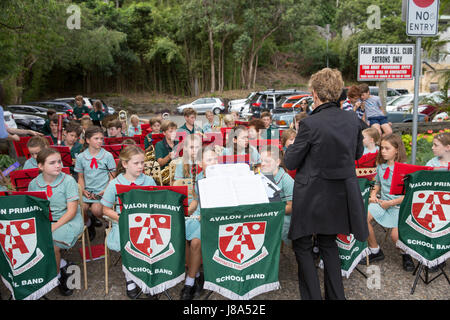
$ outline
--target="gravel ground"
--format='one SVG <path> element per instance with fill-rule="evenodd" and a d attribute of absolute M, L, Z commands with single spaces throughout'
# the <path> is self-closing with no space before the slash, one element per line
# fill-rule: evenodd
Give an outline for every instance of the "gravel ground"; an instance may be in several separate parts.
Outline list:
<path fill-rule="evenodd" d="M 443 275 L 426 286 L 420 279 L 416 287 L 415 293 L 411 296 L 410 291 L 415 278 L 412 273 L 403 271 L 401 263 L 401 255 L 389 239 L 381 245 L 386 257 L 383 261 L 373 263 L 380 268 L 380 289 L 369 289 L 365 278 L 355 270 L 348 279 L 344 279 L 344 286 L 347 299 L 352 300 L 450 300 L 450 287 Z M 104 266 L 104 259 L 97 260 L 87 263 L 88 279 L 88 289 L 84 290 L 83 279 L 81 284 L 82 288 L 74 291 L 73 295 L 68 297 L 61 296 L 57 288 L 48 293 L 46 297 L 51 300 L 128 300 L 125 291 L 125 279 L 121 267 L 120 253 L 111 251 L 111 262 L 109 273 L 109 293 L 105 295 Z M 294 254 L 291 248 L 283 246 L 280 256 L 279 281 L 281 285 L 281 289 L 256 296 L 252 300 L 296 300 L 300 299 L 297 276 L 297 266 Z M 77 264 L 82 268 L 82 260 L 78 250 L 81 246 L 81 240 L 73 248 L 63 253 L 64 258 Z M 182 283 L 168 290 L 168 294 L 175 300 L 179 299 L 179 295 L 183 285 Z M 97 229 L 97 235 L 91 245 L 103 243 L 104 239 L 103 227 Z M 385 233 L 380 227 L 375 227 L 378 241 L 384 239 Z M 228 300 L 217 293 L 212 293 L 208 298 L 212 300 Z M 5 286 L 1 283 L 0 290 L 3 299 L 10 296 Z M 210 291 L 204 291 L 198 299 L 205 299 Z M 444 271 L 450 276 L 450 268 L 448 262 Z M 167 296 L 161 293 L 160 300 L 168 300 Z M 319 277 L 323 282 L 323 271 L 319 269 Z M 361 271 L 366 272 L 366 266 L 358 266 Z M 431 276 L 436 276 L 434 272 Z"/>

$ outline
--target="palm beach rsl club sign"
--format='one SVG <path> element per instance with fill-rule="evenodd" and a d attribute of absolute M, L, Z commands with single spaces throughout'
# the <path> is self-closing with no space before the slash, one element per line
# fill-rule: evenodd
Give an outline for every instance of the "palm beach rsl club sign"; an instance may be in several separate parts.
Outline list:
<path fill-rule="evenodd" d="M 408 0 L 407 18 L 406 27 L 406 32 L 408 36 L 433 36 L 437 35 L 438 31 L 439 7 L 439 0 Z"/>
<path fill-rule="evenodd" d="M 360 44 L 358 47 L 358 81 L 371 81 L 394 80 L 413 80 L 414 49 L 414 45 L 400 44 Z"/>

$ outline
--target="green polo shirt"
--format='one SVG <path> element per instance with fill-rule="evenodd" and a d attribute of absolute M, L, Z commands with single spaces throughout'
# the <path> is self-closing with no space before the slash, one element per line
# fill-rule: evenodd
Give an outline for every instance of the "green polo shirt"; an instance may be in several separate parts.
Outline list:
<path fill-rule="evenodd" d="M 102 111 L 92 111 L 94 110 L 90 111 L 89 115 L 93 121 L 102 121 L 105 115 Z"/>
<path fill-rule="evenodd" d="M 174 143 L 174 147 L 172 148 L 169 146 L 165 138 L 157 143 L 156 142 L 155 149 L 155 156 L 156 160 L 160 158 L 162 158 L 166 157 L 169 153 L 173 151 L 178 143 L 178 141 L 175 141 Z M 166 166 L 161 167 L 161 169 L 165 168 L 169 162 L 165 165 Z"/>
<path fill-rule="evenodd" d="M 74 107 L 73 112 L 77 119 L 82 119 L 80 118 L 84 115 L 82 114 L 88 114 L 90 113 L 90 109 L 85 105 L 81 106 L 83 107 L 77 107 L 79 106 Z"/>
<path fill-rule="evenodd" d="M 191 130 L 188 129 L 185 122 L 185 124 L 184 125 L 179 128 L 178 128 L 177 132 L 182 132 L 184 131 L 188 133 L 186 134 L 203 133 L 203 130 L 199 127 L 194 125 L 193 129 Z"/>

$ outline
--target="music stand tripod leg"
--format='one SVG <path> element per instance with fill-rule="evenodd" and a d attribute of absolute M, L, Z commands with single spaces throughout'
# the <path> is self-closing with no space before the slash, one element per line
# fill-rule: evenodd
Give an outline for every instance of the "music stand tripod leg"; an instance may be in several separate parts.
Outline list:
<path fill-rule="evenodd" d="M 414 294 L 415 289 L 419 278 L 421 274 L 423 268 L 423 264 L 419 262 L 419 267 L 418 272 L 414 281 L 414 283 L 410 293 L 411 295 Z"/>

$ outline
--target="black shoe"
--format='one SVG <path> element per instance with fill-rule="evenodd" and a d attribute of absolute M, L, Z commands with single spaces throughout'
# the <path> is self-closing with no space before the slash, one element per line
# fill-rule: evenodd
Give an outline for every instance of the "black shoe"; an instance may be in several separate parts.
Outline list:
<path fill-rule="evenodd" d="M 91 223 L 89 227 L 88 228 L 89 240 L 92 241 L 95 239 L 96 235 L 95 225 L 92 220 L 92 217 L 91 219 Z"/>
<path fill-rule="evenodd" d="M 180 300 L 193 300 L 195 292 L 195 286 L 196 285 L 192 286 L 185 285 L 181 291 Z"/>
<path fill-rule="evenodd" d="M 370 253 L 368 257 L 369 257 L 369 264 L 370 264 L 376 261 L 380 261 L 384 259 L 385 257 L 383 251 L 382 252 L 381 248 L 377 254 Z M 366 265 L 366 258 L 363 258 L 359 263 L 359 264 L 364 265 Z"/>
<path fill-rule="evenodd" d="M 406 254 L 402 254 L 402 259 L 403 269 L 408 272 L 410 272 L 414 270 L 415 266 L 413 261 L 410 255 Z"/>
<path fill-rule="evenodd" d="M 129 298 L 134 300 L 138 298 L 140 296 L 141 292 L 140 288 L 136 285 L 134 289 L 130 290 L 128 290 L 128 285 L 134 283 L 133 281 L 127 281 L 126 284 L 126 293 Z"/>
<path fill-rule="evenodd" d="M 204 282 L 204 276 L 203 272 L 201 272 L 199 277 L 197 278 L 195 278 L 195 282 L 194 289 L 195 287 L 194 297 L 196 297 L 200 296 L 203 290 Z"/>
<path fill-rule="evenodd" d="M 102 221 L 94 216 L 92 216 L 91 219 L 91 223 L 93 223 L 95 227 L 102 227 L 103 225 Z"/>
<path fill-rule="evenodd" d="M 67 286 L 67 282 L 69 275 L 67 272 L 67 268 L 71 265 L 74 265 L 74 263 L 67 261 L 67 265 L 62 268 L 60 268 L 60 272 L 61 276 L 59 279 L 60 284 L 58 286 L 59 292 L 60 290 L 61 295 L 65 296 L 69 296 L 73 294 L 73 289 L 69 289 Z"/>

